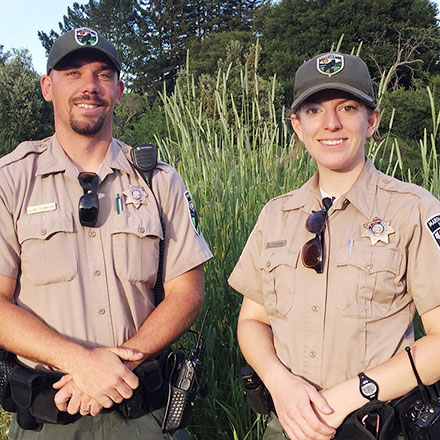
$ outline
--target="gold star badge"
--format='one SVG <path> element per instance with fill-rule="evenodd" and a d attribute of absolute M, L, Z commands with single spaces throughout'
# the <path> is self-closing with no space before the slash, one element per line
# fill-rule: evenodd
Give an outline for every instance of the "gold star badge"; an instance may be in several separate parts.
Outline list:
<path fill-rule="evenodd" d="M 146 205 L 147 203 L 146 198 L 147 200 L 148 194 L 140 187 L 130 186 L 130 190 L 123 191 L 123 193 L 126 197 L 126 203 L 127 205 L 131 203 L 137 208 L 139 208 L 142 204 Z"/>
<path fill-rule="evenodd" d="M 372 247 L 379 241 L 386 243 L 390 242 L 389 241 L 389 235 L 395 232 L 389 225 L 387 221 L 382 220 L 377 217 L 370 222 L 363 225 L 366 229 L 361 237 L 364 238 L 370 238 Z"/>

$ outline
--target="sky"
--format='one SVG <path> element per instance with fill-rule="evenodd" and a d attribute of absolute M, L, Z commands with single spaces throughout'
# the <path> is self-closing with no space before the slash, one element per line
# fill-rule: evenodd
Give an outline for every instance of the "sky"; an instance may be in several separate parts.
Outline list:
<path fill-rule="evenodd" d="M 31 52 L 34 67 L 37 72 L 41 74 L 45 73 L 46 60 L 45 51 L 40 42 L 37 35 L 38 30 L 42 30 L 49 34 L 51 29 L 58 30 L 58 23 L 67 12 L 67 7 L 72 6 L 75 0 L 0 0 L 0 45 L 4 46 L 4 52 L 14 48 L 18 49 L 23 48 L 27 48 Z M 86 4 L 89 0 L 76 0 L 80 4 Z M 438 5 L 440 11 L 440 0 L 433 1 Z"/>
<path fill-rule="evenodd" d="M 59 31 L 58 24 L 66 14 L 68 6 L 72 7 L 74 0 L 0 0 L 0 45 L 4 46 L 3 50 L 6 51 L 16 48 L 16 49 L 25 48 L 29 49 L 35 70 L 41 74 L 45 73 L 47 59 L 45 55 L 45 51 L 38 37 L 37 32 L 42 30 L 47 33 L 52 29 Z M 80 4 L 86 4 L 88 1 L 75 0 Z"/>

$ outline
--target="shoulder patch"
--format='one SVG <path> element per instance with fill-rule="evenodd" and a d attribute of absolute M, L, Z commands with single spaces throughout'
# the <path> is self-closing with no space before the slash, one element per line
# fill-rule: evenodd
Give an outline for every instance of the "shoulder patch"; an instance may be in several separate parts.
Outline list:
<path fill-rule="evenodd" d="M 432 237 L 436 243 L 440 250 L 440 213 L 433 216 L 426 221 L 426 225 Z"/>
<path fill-rule="evenodd" d="M 194 229 L 197 235 L 200 235 L 200 226 L 197 213 L 194 205 L 191 198 L 189 191 L 185 191 L 184 195 L 187 200 L 190 219 Z"/>

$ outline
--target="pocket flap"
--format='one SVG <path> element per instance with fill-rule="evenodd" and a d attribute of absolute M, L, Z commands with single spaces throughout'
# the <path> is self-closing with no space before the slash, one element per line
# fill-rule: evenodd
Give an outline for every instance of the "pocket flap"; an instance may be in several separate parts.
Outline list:
<path fill-rule="evenodd" d="M 286 265 L 295 268 L 297 267 L 298 258 L 299 250 L 294 251 L 284 248 L 279 248 L 277 249 L 271 249 L 263 251 L 261 258 L 260 264 L 261 268 L 267 272 L 271 272 L 276 268 L 281 265 Z"/>
<path fill-rule="evenodd" d="M 48 238 L 52 235 L 59 232 L 68 232 L 72 233 L 74 231 L 73 224 L 73 219 L 71 214 L 54 211 L 54 212 L 41 213 L 22 217 L 17 221 L 17 233 L 20 244 L 30 239 L 37 239 L 44 240 Z"/>
<path fill-rule="evenodd" d="M 396 249 L 370 246 L 368 247 L 360 246 L 355 244 L 351 251 L 350 257 L 347 245 L 340 248 L 337 255 L 336 266 L 355 266 L 367 273 L 373 274 L 378 272 L 387 271 L 397 275 L 398 273 L 399 257 L 399 253 Z"/>
<path fill-rule="evenodd" d="M 125 215 L 114 215 L 112 219 L 112 228 L 111 233 L 114 234 L 123 233 L 136 235 L 141 238 L 149 236 L 154 236 L 163 239 L 163 233 L 159 218 L 153 218 L 150 213 L 143 211 L 143 213 L 131 213 L 127 210 L 122 213 Z"/>

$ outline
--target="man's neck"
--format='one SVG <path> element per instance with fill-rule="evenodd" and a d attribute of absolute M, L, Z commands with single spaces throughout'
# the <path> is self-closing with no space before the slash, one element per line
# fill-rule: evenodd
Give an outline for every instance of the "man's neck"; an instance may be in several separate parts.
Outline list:
<path fill-rule="evenodd" d="M 66 154 L 78 170 L 80 172 L 84 171 L 97 172 L 107 153 L 112 137 L 108 135 L 104 135 L 100 133 L 92 136 L 88 136 L 82 135 L 72 132 L 67 133 L 63 130 L 56 129 L 56 134 L 58 141 Z"/>

